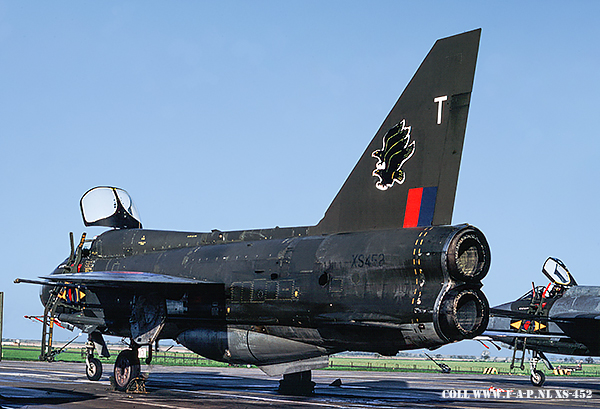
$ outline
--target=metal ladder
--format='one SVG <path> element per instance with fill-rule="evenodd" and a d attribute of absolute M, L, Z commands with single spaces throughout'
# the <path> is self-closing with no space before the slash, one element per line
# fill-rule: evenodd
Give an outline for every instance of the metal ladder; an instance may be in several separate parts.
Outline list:
<path fill-rule="evenodd" d="M 543 302 L 545 294 L 548 288 L 544 289 L 544 287 L 535 287 L 534 284 L 533 289 L 532 298 L 527 312 L 527 316 L 534 316 L 542 315 L 543 309 Z M 519 360 L 520 364 L 519 366 L 521 370 L 525 369 L 524 361 L 527 349 L 527 338 L 524 338 L 521 345 L 519 345 L 520 340 L 516 336 L 513 347 L 513 353 L 510 368 L 511 372 L 515 365 L 515 361 Z M 532 333 L 535 329 L 535 321 L 530 321 L 530 325 L 527 329 L 523 328 L 523 323 L 519 329 L 518 332 Z M 518 352 L 520 352 L 521 356 L 517 356 Z"/>
<path fill-rule="evenodd" d="M 50 291 L 50 295 L 44 309 L 44 313 L 42 325 L 41 352 L 38 360 L 51 362 L 54 361 L 56 355 L 63 351 L 61 349 L 57 350 L 53 349 L 53 333 L 56 315 L 56 310 L 61 302 L 59 296 L 62 291 L 67 287 L 64 286 L 55 286 Z M 71 253 L 64 269 L 66 272 L 73 272 L 77 271 L 77 267 L 82 258 L 82 252 L 83 246 L 86 240 L 86 233 L 83 233 L 79 243 L 77 247 L 74 246 L 73 233 L 70 231 L 70 241 Z"/>
<path fill-rule="evenodd" d="M 57 307 L 60 303 L 59 294 L 62 288 L 60 287 L 53 287 L 50 292 L 50 296 L 45 306 L 42 327 L 41 349 L 41 353 L 38 360 L 52 362 L 57 352 L 53 350 L 53 334 L 55 318 L 55 314 Z"/>

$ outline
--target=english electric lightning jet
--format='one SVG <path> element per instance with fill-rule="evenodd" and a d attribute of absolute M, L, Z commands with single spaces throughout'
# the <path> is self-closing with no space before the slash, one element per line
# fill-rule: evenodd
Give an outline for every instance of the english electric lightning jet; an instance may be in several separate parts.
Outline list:
<path fill-rule="evenodd" d="M 172 339 L 204 357 L 231 363 L 256 365 L 269 375 L 284 375 L 279 387 L 282 393 L 312 393 L 311 370 L 328 366 L 328 355 L 349 350 L 394 355 L 401 350 L 436 347 L 482 334 L 488 322 L 488 303 L 480 288 L 490 265 L 490 250 L 484 234 L 469 224 L 450 226 L 479 44 L 480 29 L 437 41 L 381 126 L 319 223 L 313 226 L 225 232 L 193 233 L 143 229 L 130 196 L 122 189 L 101 186 L 88 191 L 80 201 L 85 226 L 104 226 L 112 228 L 90 241 L 83 236 L 77 247 L 72 241 L 70 257 L 42 280 L 15 280 L 43 284 L 42 299 L 45 306 L 43 341 L 46 349 L 41 358 L 52 356 L 50 327 L 54 319 L 74 325 L 89 334 L 86 372 L 90 379 L 99 379 L 102 370 L 100 361 L 94 357 L 94 343 L 107 355 L 103 334 L 128 338 L 130 346 L 118 355 L 113 371 L 117 388 L 124 391 L 140 373 L 139 348 L 148 348 L 150 360 L 153 346 L 159 339 Z"/>
<path fill-rule="evenodd" d="M 494 307 L 490 310 L 490 319 L 487 330 L 479 339 L 499 341 L 509 345 L 513 350 L 512 370 L 517 358 L 517 351 L 521 352 L 521 369 L 524 369 L 525 351 L 531 351 L 530 370 L 530 378 L 533 385 L 542 386 L 545 381 L 545 374 L 537 368 L 537 364 L 541 359 L 549 370 L 554 369 L 544 353 L 590 356 L 600 356 L 600 286 L 579 286 L 560 259 L 549 257 L 543 265 L 542 271 L 551 281 L 546 287 L 532 284 L 533 288 L 517 300 Z"/>

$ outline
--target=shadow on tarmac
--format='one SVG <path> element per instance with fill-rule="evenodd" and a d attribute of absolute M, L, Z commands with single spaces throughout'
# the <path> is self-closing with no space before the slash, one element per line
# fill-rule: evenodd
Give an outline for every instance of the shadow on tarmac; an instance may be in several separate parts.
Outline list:
<path fill-rule="evenodd" d="M 0 403 L 16 405 L 16 407 L 27 406 L 47 405 L 50 401 L 53 404 L 61 404 L 78 402 L 90 400 L 98 398 L 95 394 L 88 393 L 62 390 L 53 388 L 31 388 L 9 387 L 0 387 Z"/>

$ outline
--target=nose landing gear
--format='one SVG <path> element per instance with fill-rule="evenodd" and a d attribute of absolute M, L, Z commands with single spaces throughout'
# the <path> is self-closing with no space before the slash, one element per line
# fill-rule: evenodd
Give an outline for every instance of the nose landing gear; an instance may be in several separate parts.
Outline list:
<path fill-rule="evenodd" d="M 542 371 L 537 369 L 537 364 L 541 359 L 549 370 L 553 370 L 554 369 L 551 363 L 541 351 L 532 350 L 532 357 L 530 361 L 530 380 L 533 386 L 540 387 L 544 386 L 545 380 L 545 375 Z"/>
<path fill-rule="evenodd" d="M 90 358 L 86 358 L 86 374 L 87 378 L 91 381 L 97 381 L 101 378 L 102 374 L 102 364 L 100 360 L 96 358 L 92 357 Z"/>
<path fill-rule="evenodd" d="M 88 334 L 88 339 L 85 345 L 86 369 L 86 375 L 89 380 L 93 381 L 97 381 L 101 378 L 103 371 L 102 362 L 93 356 L 96 349 L 96 344 L 100 346 L 100 357 L 107 357 L 111 356 L 101 333 L 96 331 L 94 331 Z"/>

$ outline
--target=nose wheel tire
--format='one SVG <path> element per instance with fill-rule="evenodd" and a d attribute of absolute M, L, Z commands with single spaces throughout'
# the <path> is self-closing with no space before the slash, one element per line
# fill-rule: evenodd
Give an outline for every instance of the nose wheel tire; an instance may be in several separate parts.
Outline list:
<path fill-rule="evenodd" d="M 115 362 L 114 371 L 114 379 L 117 390 L 122 391 L 126 391 L 128 386 L 132 380 L 136 379 L 140 374 L 140 362 L 136 351 L 129 349 L 127 349 L 120 352 Z"/>
<path fill-rule="evenodd" d="M 545 375 L 542 371 L 538 370 L 534 370 L 530 377 L 531 382 L 534 386 L 539 387 L 543 386 L 543 385 L 545 381 Z"/>
<path fill-rule="evenodd" d="M 91 381 L 97 381 L 101 378 L 102 374 L 102 364 L 100 360 L 93 357 L 88 359 L 86 363 L 86 374 L 87 378 Z"/>

